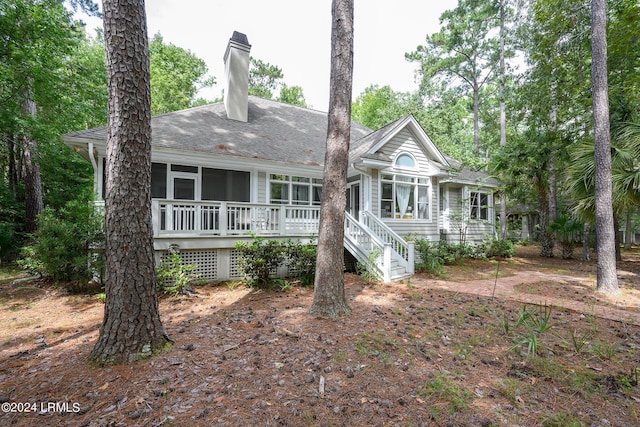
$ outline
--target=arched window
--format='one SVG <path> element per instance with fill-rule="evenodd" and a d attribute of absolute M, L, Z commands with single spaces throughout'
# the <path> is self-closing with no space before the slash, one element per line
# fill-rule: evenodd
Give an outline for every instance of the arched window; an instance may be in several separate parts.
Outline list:
<path fill-rule="evenodd" d="M 415 160 L 412 155 L 405 153 L 401 153 L 403 154 L 398 155 L 395 161 L 395 167 L 406 168 L 416 169 L 416 164 Z"/>

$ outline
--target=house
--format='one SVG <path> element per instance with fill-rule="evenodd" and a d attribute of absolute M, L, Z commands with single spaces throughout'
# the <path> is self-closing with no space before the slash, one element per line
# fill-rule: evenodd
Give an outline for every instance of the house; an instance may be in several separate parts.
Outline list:
<path fill-rule="evenodd" d="M 244 34 L 234 32 L 224 56 L 227 83 L 224 102 L 152 117 L 152 195 L 154 244 L 158 260 L 172 245 L 179 247 L 184 261 L 197 264 L 197 271 L 208 279 L 226 279 L 240 276 L 234 244 L 239 240 L 251 238 L 249 233 L 272 238 L 309 239 L 312 234 L 317 235 L 327 128 L 327 113 L 248 96 L 249 42 Z M 404 239 L 407 235 L 435 240 L 478 242 L 494 235 L 493 191 L 497 183 L 483 174 L 461 169 L 458 162 L 442 154 L 414 118 L 411 114 L 375 131 L 352 122 L 345 230 L 345 247 L 356 259 L 365 260 L 372 252 L 377 255 L 377 269 L 386 282 L 409 276 L 414 272 L 413 244 Z M 94 188 L 99 199 L 103 198 L 107 132 L 105 127 L 72 132 L 63 136 L 64 142 L 90 161 L 95 171 Z"/>

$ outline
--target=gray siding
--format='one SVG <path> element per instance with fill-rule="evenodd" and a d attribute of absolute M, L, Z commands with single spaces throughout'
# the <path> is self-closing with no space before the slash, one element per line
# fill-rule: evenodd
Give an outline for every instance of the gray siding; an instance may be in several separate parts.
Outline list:
<path fill-rule="evenodd" d="M 385 223 L 398 234 L 403 237 L 410 234 L 435 240 L 439 239 L 438 219 L 439 217 L 438 194 L 438 180 L 432 177 L 431 182 L 431 197 L 430 202 L 431 216 L 431 220 L 416 220 L 384 219 Z M 398 133 L 395 137 L 381 148 L 379 152 L 392 159 L 402 152 L 407 152 L 413 155 L 416 160 L 419 170 L 423 176 L 428 177 L 427 173 L 431 169 L 429 160 L 422 148 L 411 131 L 405 128 Z M 372 210 L 378 216 L 380 207 L 379 201 L 380 179 L 380 172 L 376 170 L 372 170 Z"/>
<path fill-rule="evenodd" d="M 388 156 L 392 159 L 401 152 L 409 152 L 416 158 L 419 167 L 421 171 L 426 171 L 429 167 L 429 161 L 427 157 L 411 132 L 406 128 L 401 131 L 390 141 L 383 147 L 381 148 L 380 152 Z"/>
<path fill-rule="evenodd" d="M 379 217 L 379 208 L 380 210 L 379 195 L 380 186 L 379 177 L 379 171 L 374 168 L 371 172 L 371 198 L 372 196 L 371 204 L 371 212 L 375 215 Z"/>
<path fill-rule="evenodd" d="M 267 173 L 263 171 L 259 171 L 257 174 L 257 198 L 256 203 L 268 203 L 267 196 Z"/>
<path fill-rule="evenodd" d="M 468 220 L 468 212 L 464 212 L 465 219 L 467 217 L 466 228 L 466 241 L 470 243 L 480 243 L 484 240 L 491 239 L 495 235 L 494 226 L 491 221 L 481 220 Z M 463 188 L 449 188 L 449 193 L 448 213 L 460 213 L 462 209 L 469 209 L 463 202 Z M 460 239 L 460 226 L 455 223 L 458 221 L 449 220 L 449 228 L 446 237 L 447 241 L 458 242 Z M 494 218 L 495 207 L 490 208 L 489 217 Z"/>

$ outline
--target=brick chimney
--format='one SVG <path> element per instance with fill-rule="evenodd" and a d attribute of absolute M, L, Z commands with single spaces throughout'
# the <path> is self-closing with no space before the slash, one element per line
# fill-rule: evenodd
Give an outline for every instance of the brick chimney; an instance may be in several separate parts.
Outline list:
<path fill-rule="evenodd" d="M 228 44 L 224 57 L 226 84 L 225 82 L 224 103 L 228 118 L 235 120 L 246 122 L 248 121 L 248 81 L 251 45 L 248 42 L 247 36 L 235 30 Z"/>

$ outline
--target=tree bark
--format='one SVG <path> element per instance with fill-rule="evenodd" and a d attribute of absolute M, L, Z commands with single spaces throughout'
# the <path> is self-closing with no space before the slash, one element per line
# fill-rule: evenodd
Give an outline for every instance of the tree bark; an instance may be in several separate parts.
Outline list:
<path fill-rule="evenodd" d="M 620 262 L 622 261 L 621 254 L 621 248 L 622 244 L 621 239 L 621 233 L 619 232 L 620 226 L 620 224 L 618 216 L 614 214 L 614 219 L 615 253 L 615 257 L 616 261 Z"/>
<path fill-rule="evenodd" d="M 24 134 L 21 136 L 22 148 L 22 171 L 24 186 L 25 210 L 25 232 L 32 233 L 37 230 L 37 226 L 38 215 L 43 211 L 43 202 L 41 178 L 38 154 L 38 145 L 36 140 L 29 134 Z M 31 87 L 25 93 L 21 107 L 26 116 L 30 119 L 35 119 L 37 112 L 37 108 L 33 96 Z"/>
<path fill-rule="evenodd" d="M 505 0 L 500 0 L 500 33 L 499 38 L 500 60 L 500 84 L 499 88 L 500 106 L 500 146 L 502 147 L 506 146 L 506 127 L 505 96 L 505 34 Z M 500 239 L 507 239 L 508 235 L 507 224 L 507 211 L 506 192 L 501 190 L 500 205 L 500 217 L 499 221 L 500 227 Z"/>
<path fill-rule="evenodd" d="M 538 238 L 540 245 L 540 256 L 545 257 L 553 257 L 554 242 L 553 237 L 549 230 L 549 198 L 546 185 L 541 176 L 536 179 L 537 193 L 538 193 L 539 215 L 539 226 L 540 228 Z"/>
<path fill-rule="evenodd" d="M 592 0 L 591 7 L 592 70 L 592 98 L 594 125 L 595 179 L 595 208 L 597 244 L 597 291 L 609 294 L 614 294 L 619 292 L 616 268 L 615 235 L 612 202 L 612 172 L 610 142 L 610 132 L 608 94 L 606 24 L 607 19 L 606 8 L 606 0 Z"/>
<path fill-rule="evenodd" d="M 109 98 L 108 112 L 107 171 L 105 206 L 106 215 L 105 234 L 105 276 L 106 298 L 104 318 L 99 337 L 90 357 L 97 364 L 127 363 L 152 355 L 165 347 L 170 341 L 164 330 L 159 316 L 153 253 L 150 186 L 151 180 L 150 82 L 147 31 L 144 1 L 128 0 L 103 0 L 105 45 L 107 56 L 107 75 Z"/>
<path fill-rule="evenodd" d="M 624 248 L 627 250 L 631 249 L 633 238 L 633 232 L 632 213 L 633 213 L 632 209 L 628 209 L 626 213 L 625 220 L 625 233 Z"/>
<path fill-rule="evenodd" d="M 314 299 L 309 311 L 311 315 L 334 318 L 351 312 L 347 302 L 344 287 L 344 230 L 348 161 L 350 137 L 353 64 L 353 0 L 332 0 L 332 47 L 330 85 L 330 100 L 325 161 L 323 176 L 323 194 L 320 213 L 320 225 L 318 239 L 318 249 L 314 287 Z"/>
<path fill-rule="evenodd" d="M 479 94 L 480 88 L 476 81 L 474 81 L 473 88 L 473 112 L 474 134 L 474 138 L 473 136 L 475 154 L 478 155 L 479 153 L 479 105 L 480 103 L 479 98 Z"/>
<path fill-rule="evenodd" d="M 583 230 L 583 240 L 582 255 L 581 260 L 584 261 L 590 261 L 590 244 L 589 240 L 590 236 L 590 227 L 589 223 L 584 223 Z"/>

